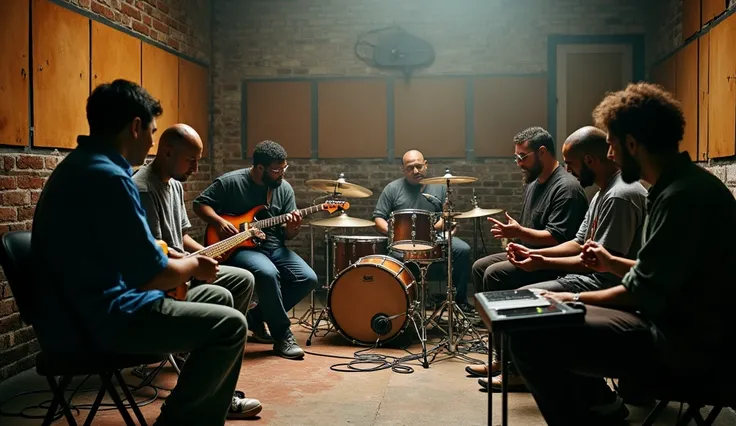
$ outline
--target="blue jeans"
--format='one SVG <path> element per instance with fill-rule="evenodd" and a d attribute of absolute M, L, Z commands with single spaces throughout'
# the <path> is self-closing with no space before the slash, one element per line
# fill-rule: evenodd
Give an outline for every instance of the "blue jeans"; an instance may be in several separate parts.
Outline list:
<path fill-rule="evenodd" d="M 453 285 L 456 289 L 455 300 L 457 304 L 467 304 L 468 282 L 470 278 L 471 266 L 471 248 L 466 242 L 459 238 L 453 236 L 452 243 L 452 277 Z M 445 279 L 447 276 L 447 262 L 445 258 L 445 261 L 432 263 L 428 269 L 426 279 L 429 280 Z M 418 282 L 421 278 L 418 268 L 411 262 L 408 266 Z M 403 262 L 403 253 L 391 250 L 389 255 Z"/>
<path fill-rule="evenodd" d="M 271 334 L 276 342 L 285 336 L 291 325 L 287 312 L 303 299 L 317 285 L 317 275 L 301 257 L 291 250 L 285 247 L 279 247 L 275 249 L 260 248 L 252 249 L 242 249 L 235 252 L 225 263 L 248 270 L 255 276 L 255 291 L 258 297 L 258 305 L 249 312 L 252 319 L 257 323 L 265 322 L 268 326 Z M 256 325 L 251 323 L 251 328 L 255 329 Z"/>

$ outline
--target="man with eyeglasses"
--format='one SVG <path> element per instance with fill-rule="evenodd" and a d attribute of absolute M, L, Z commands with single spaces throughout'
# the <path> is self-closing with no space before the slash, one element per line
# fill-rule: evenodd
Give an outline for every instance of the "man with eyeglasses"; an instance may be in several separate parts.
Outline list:
<path fill-rule="evenodd" d="M 432 212 L 441 212 L 446 195 L 446 187 L 442 185 L 424 185 L 420 182 L 426 175 L 428 164 L 419 150 L 409 150 L 402 156 L 402 170 L 405 176 L 395 180 L 387 185 L 381 193 L 373 214 L 376 229 L 384 235 L 388 233 L 388 220 L 392 211 L 407 209 L 417 209 Z M 453 236 L 452 245 L 453 271 L 452 276 L 453 284 L 456 289 L 456 302 L 463 311 L 469 313 L 473 311 L 472 307 L 467 301 L 467 288 L 470 270 L 470 247 L 465 241 Z M 433 279 L 438 276 L 446 275 L 446 263 L 436 262 L 431 265 L 428 271 L 428 278 Z M 439 231 L 443 230 L 443 218 L 435 223 L 435 229 Z M 392 251 L 389 255 L 399 260 L 404 259 L 401 253 Z M 415 276 L 419 276 L 419 270 L 412 264 L 408 264 Z"/>
<path fill-rule="evenodd" d="M 530 127 L 514 136 L 516 164 L 523 172 L 523 181 L 526 185 L 524 192 L 520 220 L 516 221 L 507 213 L 507 224 L 490 217 L 489 219 L 493 224 L 491 231 L 495 239 L 516 239 L 529 249 L 536 249 L 554 246 L 573 239 L 583 220 L 588 209 L 588 201 L 583 188 L 576 178 L 561 166 L 555 156 L 554 140 L 548 132 L 540 127 Z M 529 272 L 519 268 L 508 261 L 506 251 L 478 259 L 472 267 L 475 287 L 490 290 L 514 289 L 530 284 L 555 279 L 566 272 L 555 270 L 540 270 Z"/>
<path fill-rule="evenodd" d="M 287 224 L 264 229 L 267 238 L 255 249 L 240 249 L 231 255 L 224 263 L 251 271 L 255 277 L 255 288 L 259 304 L 248 312 L 247 317 L 254 341 L 272 344 L 277 354 L 288 359 L 298 359 L 304 357 L 304 352 L 299 346 L 290 328 L 291 324 L 287 312 L 307 295 L 317 284 L 317 275 L 299 255 L 285 246 L 285 241 L 295 238 L 298 234 L 302 220 L 297 210 L 294 191 L 290 184 L 283 178 L 287 167 L 287 153 L 281 145 L 273 141 L 267 140 L 256 145 L 253 155 L 253 167 L 228 172 L 218 178 L 194 200 L 194 212 L 207 223 L 215 227 L 221 239 L 238 233 L 237 229 L 219 214 L 242 215 L 260 204 L 269 206 L 264 212 L 271 216 L 289 214 Z"/>

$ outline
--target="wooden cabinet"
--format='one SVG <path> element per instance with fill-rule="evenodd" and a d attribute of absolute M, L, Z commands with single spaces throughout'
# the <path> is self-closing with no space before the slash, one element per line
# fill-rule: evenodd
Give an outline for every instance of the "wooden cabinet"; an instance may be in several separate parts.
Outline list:
<path fill-rule="evenodd" d="M 207 156 L 209 152 L 209 108 L 210 104 L 209 85 L 209 76 L 208 69 L 185 59 L 179 58 L 179 89 L 178 122 L 190 125 L 200 136 L 203 143 L 203 157 Z"/>
<path fill-rule="evenodd" d="M 141 85 L 141 57 L 142 41 L 121 31 L 96 21 L 92 21 L 92 36 L 91 40 L 92 52 L 92 89 L 103 83 L 109 83 L 117 79 L 125 79 Z"/>
<path fill-rule="evenodd" d="M 680 151 L 687 151 L 692 159 L 698 158 L 698 43 L 690 43 L 677 53 L 675 57 L 676 69 L 676 89 L 675 93 L 677 98 L 681 103 L 685 120 L 685 129 L 683 139 L 680 146 Z"/>
<path fill-rule="evenodd" d="M 715 26 L 710 32 L 709 71 L 709 80 L 708 84 L 709 94 L 708 125 L 708 158 L 728 157 L 736 154 L 736 42 L 736 15 L 731 15 L 728 19 Z"/>
<path fill-rule="evenodd" d="M 711 21 L 725 11 L 727 7 L 728 0 L 701 0 L 702 2 L 701 8 L 702 13 L 701 18 L 701 25 L 704 25 Z"/>
<path fill-rule="evenodd" d="M 142 86 L 155 98 L 159 100 L 163 109 L 163 114 L 157 118 L 157 126 L 158 130 L 154 136 L 154 144 L 149 153 L 153 155 L 157 151 L 159 139 L 164 130 L 177 122 L 179 118 L 178 105 L 179 76 L 178 71 L 179 62 L 177 56 L 148 43 L 143 43 L 142 56 Z"/>
<path fill-rule="evenodd" d="M 0 49 L 2 56 L 0 63 L 0 145 L 27 146 L 29 141 L 29 83 L 30 79 L 29 58 L 29 17 L 30 5 L 29 0 L 4 0 L 0 5 Z"/>
<path fill-rule="evenodd" d="M 89 134 L 85 111 L 86 102 L 90 89 L 89 69 L 90 59 L 90 19 L 46 0 L 33 0 L 32 27 L 33 44 L 32 49 L 34 71 L 33 82 L 34 146 L 56 148 L 73 148 L 77 146 L 76 137 L 81 134 Z"/>
<path fill-rule="evenodd" d="M 684 41 L 691 37 L 701 29 L 701 0 L 683 0 L 682 21 L 682 37 Z"/>
<path fill-rule="evenodd" d="M 709 63 L 710 41 L 710 33 L 706 33 L 698 40 L 699 48 L 699 82 L 698 86 L 699 96 L 699 100 L 698 109 L 699 107 L 698 154 L 697 159 L 700 161 L 706 161 L 708 156 L 709 134 L 709 126 L 708 122 L 709 106 Z"/>

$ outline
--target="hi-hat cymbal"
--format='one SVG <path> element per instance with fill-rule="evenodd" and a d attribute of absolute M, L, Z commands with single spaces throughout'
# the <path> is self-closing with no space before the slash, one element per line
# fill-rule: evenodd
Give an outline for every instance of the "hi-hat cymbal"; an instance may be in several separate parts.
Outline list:
<path fill-rule="evenodd" d="M 421 184 L 460 184 L 476 182 L 479 179 L 475 177 L 465 176 L 455 176 L 450 173 L 449 169 L 446 169 L 445 175 L 441 177 L 437 177 L 425 178 L 420 181 Z"/>
<path fill-rule="evenodd" d="M 370 227 L 375 225 L 373 221 L 357 218 L 350 217 L 346 213 L 342 213 L 336 216 L 318 220 L 311 222 L 311 225 L 315 226 L 324 227 L 341 228 Z"/>
<path fill-rule="evenodd" d="M 370 197 L 373 193 L 369 189 L 346 181 L 343 174 L 340 174 L 340 176 L 337 180 L 323 179 L 311 179 L 306 181 L 305 184 L 309 187 L 313 189 L 330 193 L 336 192 L 345 197 L 350 197 L 359 198 Z"/>
<path fill-rule="evenodd" d="M 477 218 L 481 217 L 488 216 L 500 213 L 504 211 L 503 209 L 483 209 L 479 207 L 476 207 L 471 210 L 465 212 L 455 217 L 458 219 L 462 219 Z"/>

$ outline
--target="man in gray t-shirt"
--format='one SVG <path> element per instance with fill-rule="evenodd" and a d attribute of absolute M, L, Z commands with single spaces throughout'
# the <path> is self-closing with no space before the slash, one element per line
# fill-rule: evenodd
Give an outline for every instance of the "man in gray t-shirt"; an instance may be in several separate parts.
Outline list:
<path fill-rule="evenodd" d="M 388 233 L 388 221 L 391 217 L 391 213 L 399 210 L 414 209 L 436 213 L 441 212 L 446 195 L 446 187 L 442 185 L 422 185 L 420 180 L 426 177 L 427 163 L 420 151 L 410 150 L 402 156 L 402 170 L 405 176 L 395 180 L 387 185 L 382 191 L 372 216 L 376 225 L 376 229 L 384 235 Z M 453 236 L 452 241 L 452 283 L 456 290 L 455 301 L 464 312 L 472 312 L 473 308 L 467 302 L 467 288 L 470 270 L 470 247 L 465 241 Z M 427 279 L 433 279 L 447 276 L 447 260 L 433 263 L 428 269 Z M 439 220 L 434 225 L 438 235 L 442 235 L 443 221 L 438 215 Z M 403 260 L 405 256 L 402 252 L 391 250 L 389 255 L 399 260 Z M 406 263 L 415 276 L 419 277 L 418 268 L 412 263 Z"/>
<path fill-rule="evenodd" d="M 205 248 L 186 233 L 191 227 L 184 203 L 184 196 L 182 182 L 187 180 L 197 169 L 203 148 L 201 138 L 193 128 L 184 124 L 176 124 L 163 132 L 160 138 L 156 157 L 153 162 L 138 169 L 132 178 L 138 188 L 148 225 L 154 238 L 165 242 L 168 247 L 169 257 L 178 258 Z M 219 265 L 219 270 L 212 284 L 226 288 L 232 296 L 232 307 L 246 315 L 254 292 L 255 280 L 254 275 L 245 269 L 223 265 Z M 234 394 L 228 419 L 251 417 L 261 411 L 261 402 L 252 398 L 243 398 Z M 172 333 L 186 333 L 186 330 L 171 330 Z M 201 284 L 193 282 L 193 287 Z"/>

